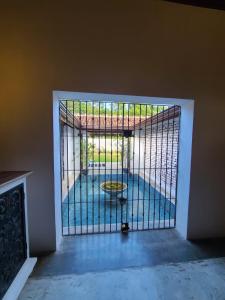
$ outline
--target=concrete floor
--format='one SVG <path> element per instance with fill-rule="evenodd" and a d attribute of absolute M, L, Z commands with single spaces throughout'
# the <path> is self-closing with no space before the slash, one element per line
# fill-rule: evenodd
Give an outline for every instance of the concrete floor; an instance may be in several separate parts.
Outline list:
<path fill-rule="evenodd" d="M 32 275 L 28 281 L 20 296 L 19 300 L 36 299 L 50 300 L 65 299 L 98 300 L 105 299 L 109 300 L 114 299 L 141 299 L 170 299 L 195 299 L 199 300 L 210 299 L 225 299 L 225 257 L 225 239 L 201 241 L 193 243 L 181 239 L 174 229 L 156 231 L 134 232 L 124 236 L 119 233 L 70 237 L 64 238 L 60 251 L 40 259 Z"/>

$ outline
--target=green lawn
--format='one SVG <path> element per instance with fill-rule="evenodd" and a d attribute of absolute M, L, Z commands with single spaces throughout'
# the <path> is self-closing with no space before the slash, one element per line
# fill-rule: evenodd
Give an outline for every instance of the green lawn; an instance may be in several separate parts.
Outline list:
<path fill-rule="evenodd" d="M 112 156 L 111 157 L 111 152 L 102 153 L 101 152 L 99 156 L 99 153 L 95 152 L 94 154 L 94 159 L 93 158 L 93 157 L 89 157 L 89 160 L 95 160 L 93 161 L 96 162 L 117 162 L 117 158 L 119 163 L 120 161 L 121 163 L 121 155 L 118 151 L 118 155 L 117 156 L 117 152 L 112 152 Z"/>

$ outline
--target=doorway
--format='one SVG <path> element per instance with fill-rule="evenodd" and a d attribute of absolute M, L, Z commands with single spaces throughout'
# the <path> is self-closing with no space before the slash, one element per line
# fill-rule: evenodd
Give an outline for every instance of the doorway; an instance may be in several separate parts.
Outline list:
<path fill-rule="evenodd" d="M 74 100 L 66 99 L 59 102 L 60 135 L 61 181 L 62 221 L 63 235 L 96 233 L 122 231 L 131 231 L 168 228 L 175 228 L 176 222 L 177 184 L 180 123 L 181 108 L 177 105 L 154 105 L 142 103 L 136 103 Z"/>

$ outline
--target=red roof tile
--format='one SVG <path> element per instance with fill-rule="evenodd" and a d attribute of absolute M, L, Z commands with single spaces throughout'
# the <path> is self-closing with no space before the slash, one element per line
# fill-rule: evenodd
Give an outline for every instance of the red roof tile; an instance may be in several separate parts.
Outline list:
<path fill-rule="evenodd" d="M 133 130 L 140 127 L 140 126 L 144 126 L 150 124 L 152 125 L 169 119 L 177 117 L 180 113 L 180 106 L 174 106 L 164 111 L 157 114 L 152 117 L 132 117 L 134 116 L 129 117 L 106 116 L 87 115 L 73 116 L 73 114 L 68 111 L 67 112 L 65 108 L 62 104 L 60 107 L 61 117 L 61 121 L 73 127 L 73 126 L 78 128 L 82 130 L 93 131 L 98 132 L 96 131 L 106 132 L 104 131 L 111 132 L 120 132 L 123 130 Z"/>

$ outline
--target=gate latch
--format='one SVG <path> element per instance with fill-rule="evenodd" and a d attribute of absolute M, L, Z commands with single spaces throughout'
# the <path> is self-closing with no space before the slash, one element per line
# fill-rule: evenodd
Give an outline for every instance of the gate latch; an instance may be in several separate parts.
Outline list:
<path fill-rule="evenodd" d="M 129 230 L 129 223 L 121 223 L 121 232 L 123 233 L 127 233 Z"/>

